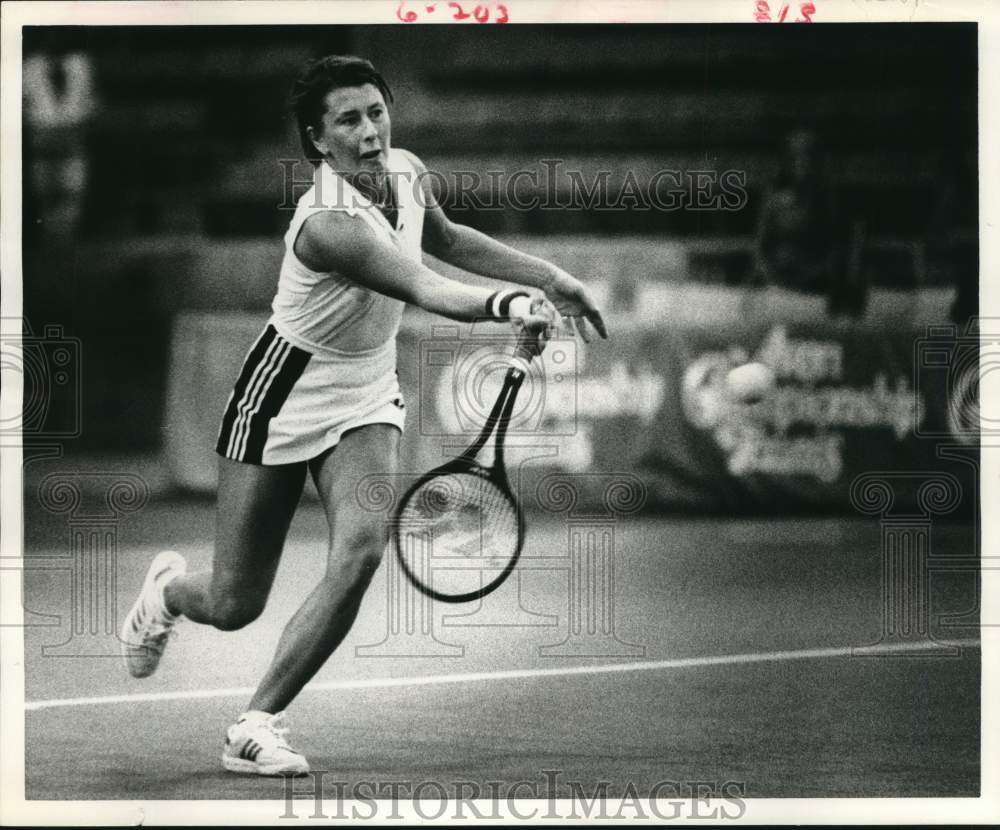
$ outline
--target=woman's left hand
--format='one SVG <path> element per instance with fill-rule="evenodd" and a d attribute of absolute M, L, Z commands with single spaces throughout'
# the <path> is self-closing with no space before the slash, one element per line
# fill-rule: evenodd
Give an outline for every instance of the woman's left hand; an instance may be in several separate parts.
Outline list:
<path fill-rule="evenodd" d="M 580 281 L 561 269 L 555 267 L 551 278 L 544 288 L 545 294 L 563 317 L 572 319 L 582 339 L 588 343 L 591 339 L 588 323 L 593 326 L 601 337 L 607 339 L 608 333 L 601 312 L 585 287 Z"/>

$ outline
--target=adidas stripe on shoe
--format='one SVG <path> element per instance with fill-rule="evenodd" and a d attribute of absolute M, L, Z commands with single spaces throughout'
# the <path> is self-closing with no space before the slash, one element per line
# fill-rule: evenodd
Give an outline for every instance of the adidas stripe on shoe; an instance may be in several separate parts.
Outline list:
<path fill-rule="evenodd" d="M 241 716 L 237 723 L 228 728 L 222 759 L 223 767 L 231 772 L 269 776 L 286 775 L 303 775 L 309 772 L 310 767 L 306 759 L 288 744 L 286 737 L 289 730 L 284 725 L 285 712 L 272 715 L 264 712 L 250 711 Z"/>
<path fill-rule="evenodd" d="M 163 589 L 171 580 L 186 572 L 186 562 L 180 554 L 174 551 L 164 551 L 156 556 L 150 566 L 138 598 L 126 616 L 120 634 L 122 654 L 129 672 L 133 677 L 140 678 L 148 677 L 156 670 L 171 635 L 175 633 L 174 628 L 180 618 L 168 612 L 163 595 Z"/>

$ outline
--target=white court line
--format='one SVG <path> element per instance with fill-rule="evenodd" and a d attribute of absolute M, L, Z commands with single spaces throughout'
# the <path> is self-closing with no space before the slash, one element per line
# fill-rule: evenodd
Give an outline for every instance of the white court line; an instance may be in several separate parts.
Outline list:
<path fill-rule="evenodd" d="M 613 674 L 671 669 L 829 658 L 851 657 L 854 650 L 863 651 L 867 648 L 846 646 L 798 650 L 724 655 L 599 665 L 513 670 L 504 671 L 323 682 L 308 684 L 302 692 L 406 687 L 581 675 Z M 250 696 L 256 691 L 255 687 L 184 690 L 163 692 L 25 701 L 25 711 L 94 705 L 210 699 L 215 698 Z M 979 648 L 980 640 L 960 640 L 945 642 L 916 642 L 879 646 L 871 649 L 872 656 L 927 651 L 944 646 Z"/>

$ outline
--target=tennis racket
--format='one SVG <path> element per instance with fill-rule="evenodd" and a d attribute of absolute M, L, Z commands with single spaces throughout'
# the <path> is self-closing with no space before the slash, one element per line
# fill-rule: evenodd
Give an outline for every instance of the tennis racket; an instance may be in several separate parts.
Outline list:
<path fill-rule="evenodd" d="M 403 496 L 396 511 L 393 529 L 396 554 L 403 572 L 420 592 L 441 602 L 460 603 L 481 598 L 498 588 L 512 572 L 521 553 L 525 532 L 523 513 L 510 487 L 504 467 L 503 444 L 518 392 L 525 378 L 525 365 L 541 351 L 537 336 L 524 331 L 520 336 L 500 392 L 478 437 L 460 456 L 423 475 Z M 429 559 L 436 560 L 438 573 L 451 570 L 479 572 L 480 586 L 473 590 L 466 590 L 468 583 L 460 579 L 434 583 Z M 495 431 L 494 462 L 490 469 L 481 465 L 476 458 Z M 482 584 L 482 572 L 500 571 L 490 582 Z"/>

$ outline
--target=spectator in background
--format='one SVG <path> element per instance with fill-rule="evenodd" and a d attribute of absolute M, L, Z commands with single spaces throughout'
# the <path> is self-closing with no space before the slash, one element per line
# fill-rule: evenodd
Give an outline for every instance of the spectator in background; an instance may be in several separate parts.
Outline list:
<path fill-rule="evenodd" d="M 854 256 L 851 263 L 845 262 L 843 238 L 832 188 L 827 179 L 824 162 L 814 132 L 797 129 L 788 135 L 778 176 L 770 192 L 766 194 L 758 223 L 754 255 L 754 276 L 756 282 L 798 291 L 826 295 L 830 313 L 860 313 L 863 308 L 863 293 L 854 289 L 859 264 Z"/>

